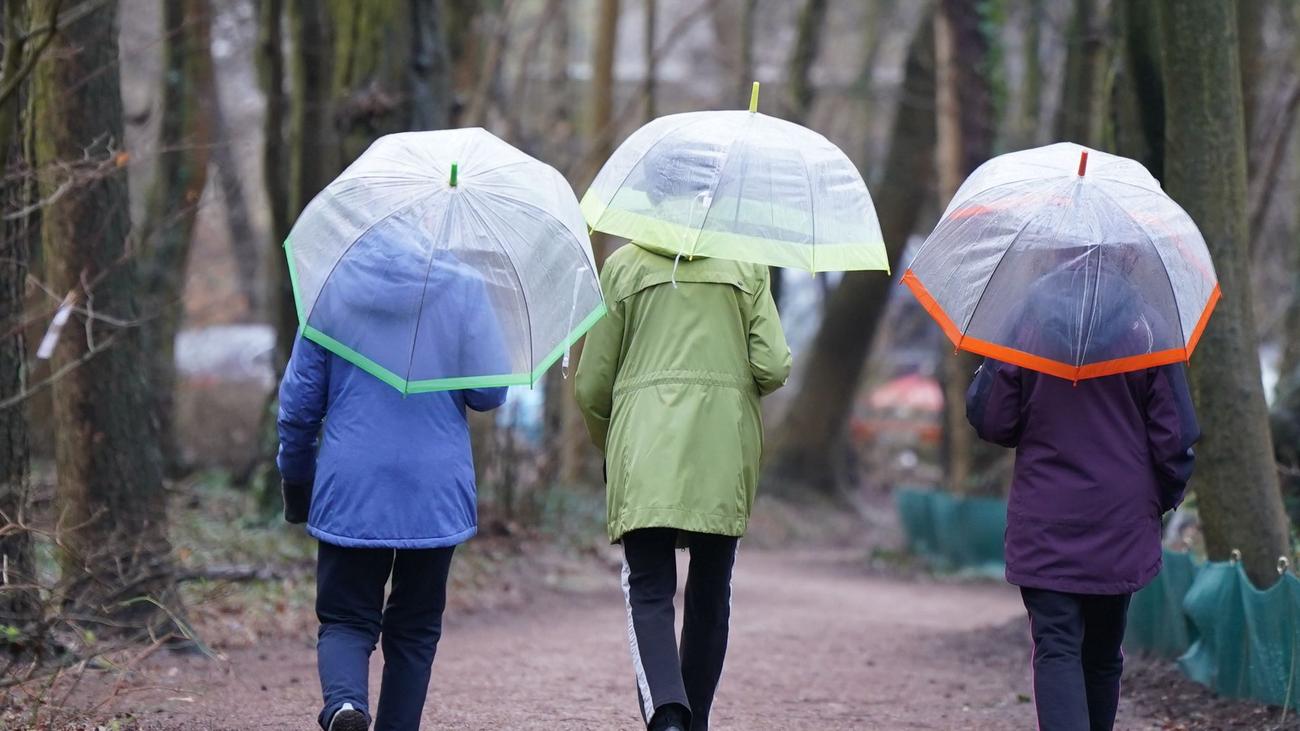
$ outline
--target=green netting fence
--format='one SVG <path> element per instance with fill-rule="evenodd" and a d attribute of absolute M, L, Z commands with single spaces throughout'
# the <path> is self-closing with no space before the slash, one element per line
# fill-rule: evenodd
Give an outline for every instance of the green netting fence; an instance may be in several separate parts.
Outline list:
<path fill-rule="evenodd" d="M 1224 696 L 1250 699 L 1287 708 L 1300 704 L 1300 579 L 1286 571 L 1275 585 L 1265 590 L 1256 589 L 1237 562 L 1199 562 L 1186 552 L 1164 551 L 1163 568 L 1155 580 L 1133 597 L 1125 641 L 1126 650 L 1176 659 L 1185 675 Z M 896 505 L 905 534 L 908 550 L 942 569 L 1001 575 L 1003 569 L 1002 541 L 1006 523 L 1006 501 L 994 498 L 962 497 L 931 489 L 906 487 L 895 490 Z"/>
<path fill-rule="evenodd" d="M 1163 553 L 1163 569 L 1152 582 L 1133 596 L 1130 607 L 1124 644 L 1127 651 L 1172 659 L 1182 656 L 1195 640 L 1195 629 L 1183 608 L 1184 599 L 1197 576 L 1200 565 L 1190 554 L 1166 549 Z"/>
<path fill-rule="evenodd" d="M 1300 679 L 1296 662 L 1300 659 L 1300 579 L 1286 571 L 1277 583 L 1265 590 L 1257 589 L 1249 580 L 1240 564 L 1233 562 L 1211 562 L 1202 567 L 1184 600 L 1184 610 L 1195 627 L 1197 639 L 1178 663 L 1188 676 L 1225 696 L 1252 699 L 1275 705 L 1294 707 L 1300 693 Z"/>
<path fill-rule="evenodd" d="M 940 569 L 1000 576 L 1004 573 L 1003 540 L 1006 524 L 1006 501 L 998 498 L 956 496 L 940 490 L 900 486 L 895 492 L 895 502 L 905 535 L 908 550 Z"/>

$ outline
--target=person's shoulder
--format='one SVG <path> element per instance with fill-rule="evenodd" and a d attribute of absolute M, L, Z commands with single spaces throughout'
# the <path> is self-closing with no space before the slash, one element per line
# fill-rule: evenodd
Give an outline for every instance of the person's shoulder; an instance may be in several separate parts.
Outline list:
<path fill-rule="evenodd" d="M 608 255 L 601 268 L 600 276 L 608 298 L 612 295 L 616 298 L 630 288 L 648 272 L 662 268 L 663 258 L 631 243 L 626 243 Z"/>

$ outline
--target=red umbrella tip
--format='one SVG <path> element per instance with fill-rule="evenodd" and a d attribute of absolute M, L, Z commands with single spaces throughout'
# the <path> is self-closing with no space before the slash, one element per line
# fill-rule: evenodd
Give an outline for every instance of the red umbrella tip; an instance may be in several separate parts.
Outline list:
<path fill-rule="evenodd" d="M 1081 151 L 1081 152 L 1078 170 L 1078 176 L 1083 177 L 1086 171 L 1088 156 L 1088 151 L 1086 150 Z"/>

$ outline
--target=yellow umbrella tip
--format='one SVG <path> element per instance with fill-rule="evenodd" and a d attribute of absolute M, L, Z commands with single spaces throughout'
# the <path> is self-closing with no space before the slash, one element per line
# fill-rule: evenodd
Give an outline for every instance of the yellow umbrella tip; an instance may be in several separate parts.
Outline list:
<path fill-rule="evenodd" d="M 760 84 L 758 81 L 753 81 L 748 111 L 753 112 L 757 112 Z"/>

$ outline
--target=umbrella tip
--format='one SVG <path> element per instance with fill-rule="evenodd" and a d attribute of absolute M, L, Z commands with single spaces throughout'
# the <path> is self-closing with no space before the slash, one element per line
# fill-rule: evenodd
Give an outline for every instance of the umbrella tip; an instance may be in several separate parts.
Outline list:
<path fill-rule="evenodd" d="M 1083 177 L 1086 171 L 1088 156 L 1088 151 L 1086 150 L 1081 151 L 1081 152 L 1078 170 L 1078 176 Z"/>
<path fill-rule="evenodd" d="M 458 181 L 458 163 L 452 162 L 450 170 L 450 178 L 449 183 L 450 187 L 457 187 Z"/>
<path fill-rule="evenodd" d="M 759 82 L 755 81 L 752 84 L 751 94 L 748 111 L 753 112 L 757 112 L 760 84 Z"/>

